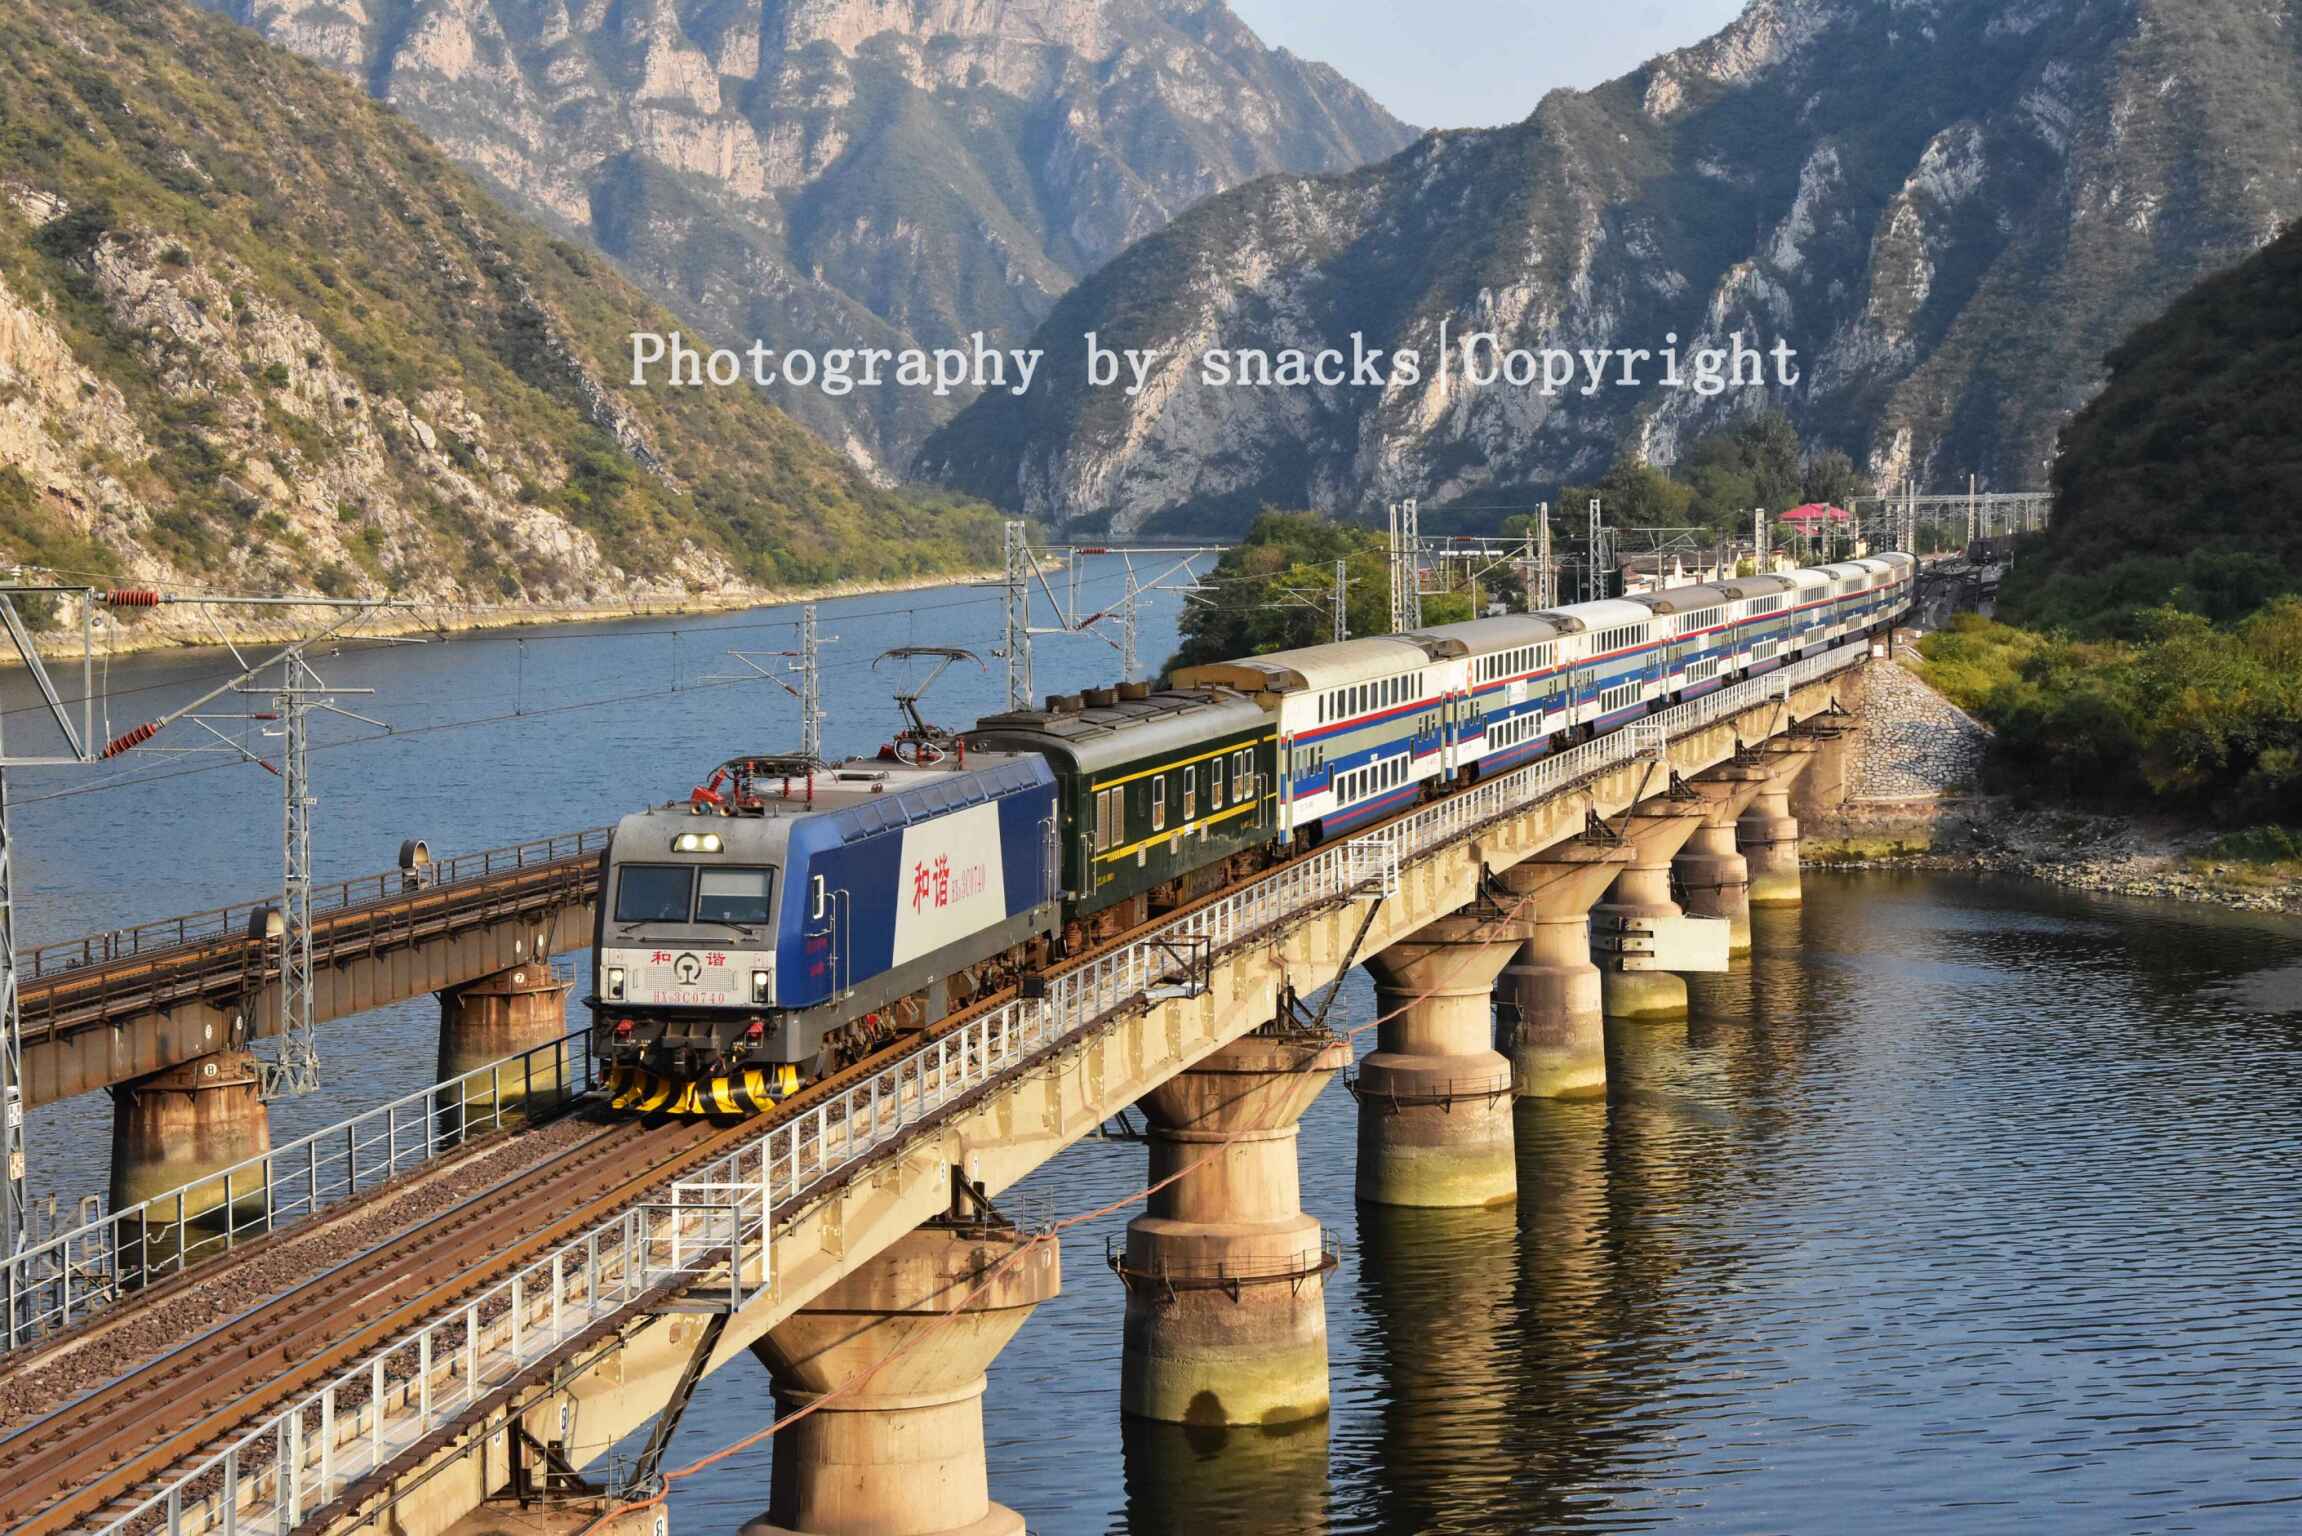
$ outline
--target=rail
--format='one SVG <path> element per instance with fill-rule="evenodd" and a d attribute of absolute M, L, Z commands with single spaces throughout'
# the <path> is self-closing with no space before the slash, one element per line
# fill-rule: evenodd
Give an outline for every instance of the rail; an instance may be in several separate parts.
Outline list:
<path fill-rule="evenodd" d="M 18 984 L 128 959 L 220 940 L 248 938 L 258 916 L 278 901 L 271 896 L 17 951 Z M 379 903 L 416 889 L 435 889 L 601 852 L 613 829 L 602 826 L 459 855 L 410 870 L 397 869 L 313 888 L 311 905 L 315 914 Z"/>
<path fill-rule="evenodd" d="M 1009 1000 L 671 1186 L 658 1201 L 630 1210 L 371 1358 L 169 1478 L 100 1531 L 183 1533 L 189 1514 L 232 1533 L 285 1533 L 481 1400 L 589 1331 L 725 1266 L 726 1306 L 737 1307 L 772 1280 L 773 1218 L 997 1079 L 1144 1001 L 1154 987 L 1178 982 L 1176 955 L 1203 941 L 1216 955 L 1359 894 L 1395 888 L 1401 865 L 1524 810 L 1528 804 L 1648 754 L 1651 745 L 1618 731 L 1497 777 L 1315 851 L 1048 979 L 1042 996 Z M 1866 659 L 1867 643 L 1834 650 L 1652 716 L 1671 737 L 1713 724 Z"/>
<path fill-rule="evenodd" d="M 555 1115 L 596 1087 L 586 1033 L 579 1031 L 431 1086 L 71 1230 L 5 1258 L 5 1347 L 12 1351 L 55 1335 L 160 1280 L 369 1191 L 479 1136 Z"/>

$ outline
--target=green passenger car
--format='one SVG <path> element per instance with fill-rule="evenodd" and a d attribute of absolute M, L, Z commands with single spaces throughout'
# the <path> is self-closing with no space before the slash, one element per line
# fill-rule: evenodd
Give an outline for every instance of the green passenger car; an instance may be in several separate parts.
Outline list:
<path fill-rule="evenodd" d="M 1255 860 L 1274 835 L 1274 719 L 1252 701 L 1228 690 L 1155 691 L 1143 683 L 1049 698 L 1049 708 L 984 717 L 965 736 L 968 749 L 1043 753 L 1058 776 L 1062 872 L 1075 941 L 1173 907 L 1222 884 L 1233 859 Z"/>

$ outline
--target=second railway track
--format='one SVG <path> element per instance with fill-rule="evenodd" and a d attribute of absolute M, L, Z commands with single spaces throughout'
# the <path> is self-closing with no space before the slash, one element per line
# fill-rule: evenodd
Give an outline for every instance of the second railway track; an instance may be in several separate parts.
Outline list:
<path fill-rule="evenodd" d="M 705 1122 L 617 1122 L 555 1156 L 469 1196 L 422 1226 L 355 1255 L 21 1427 L 0 1442 L 0 1528 L 29 1535 L 68 1529 L 246 1419 L 250 1412 L 325 1378 L 465 1294 L 758 1129 L 756 1123 L 726 1128 Z M 532 1214 L 516 1239 L 505 1242 L 506 1216 Z"/>

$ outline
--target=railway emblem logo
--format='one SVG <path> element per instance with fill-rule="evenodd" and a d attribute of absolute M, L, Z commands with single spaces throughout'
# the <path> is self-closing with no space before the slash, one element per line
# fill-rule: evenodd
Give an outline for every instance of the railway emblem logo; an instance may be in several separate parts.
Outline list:
<path fill-rule="evenodd" d="M 702 974 L 703 966 L 701 959 L 693 953 L 681 953 L 673 963 L 674 976 L 682 985 L 691 986 L 699 982 Z"/>

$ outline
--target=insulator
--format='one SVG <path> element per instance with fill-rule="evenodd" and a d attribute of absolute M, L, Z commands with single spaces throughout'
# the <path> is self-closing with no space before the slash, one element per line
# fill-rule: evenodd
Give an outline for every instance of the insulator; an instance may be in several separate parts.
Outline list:
<path fill-rule="evenodd" d="M 107 606 L 118 608 L 145 608 L 159 606 L 161 600 L 158 592 L 151 589 L 114 589 L 105 594 L 103 600 Z"/>
<path fill-rule="evenodd" d="M 100 754 L 100 759 L 109 759 L 141 744 L 156 735 L 160 727 L 155 723 L 146 723 L 137 726 L 110 742 Z"/>

